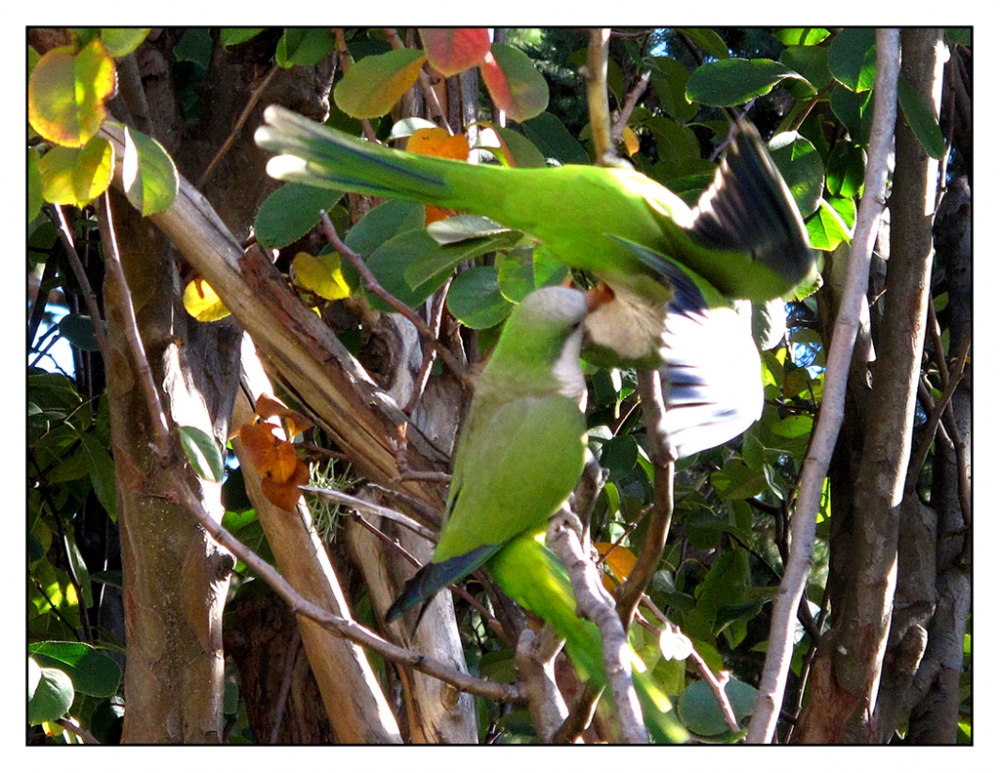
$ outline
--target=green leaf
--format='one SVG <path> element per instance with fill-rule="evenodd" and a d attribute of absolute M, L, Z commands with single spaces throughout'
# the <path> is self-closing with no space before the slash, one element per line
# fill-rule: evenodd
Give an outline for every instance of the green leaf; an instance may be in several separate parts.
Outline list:
<path fill-rule="evenodd" d="M 458 74 L 480 63 L 491 47 L 489 32 L 486 28 L 422 28 L 419 32 L 430 63 L 434 68 L 447 77 Z"/>
<path fill-rule="evenodd" d="M 78 314 L 67 314 L 60 322 L 58 326 L 60 334 L 67 339 L 70 343 L 84 351 L 99 351 L 99 346 L 94 330 L 94 324 L 91 317 Z"/>
<path fill-rule="evenodd" d="M 831 201 L 822 198 L 818 212 L 806 222 L 807 230 L 809 234 L 810 244 L 814 249 L 829 251 L 833 250 L 842 243 L 850 240 L 854 221 L 854 206 L 853 199 L 836 198 Z"/>
<path fill-rule="evenodd" d="M 772 433 L 781 437 L 792 438 L 796 438 L 809 434 L 812 430 L 814 422 L 812 416 L 802 415 L 786 417 L 774 423 L 769 429 Z"/>
<path fill-rule="evenodd" d="M 441 246 L 435 241 L 436 249 L 429 250 L 421 256 L 413 258 L 404 270 L 404 277 L 411 289 L 439 279 L 443 282 L 457 265 L 493 251 L 509 248 L 521 239 L 521 234 L 515 231 L 505 230 L 494 237 L 466 240 L 449 245 Z"/>
<path fill-rule="evenodd" d="M 868 137 L 870 133 L 872 120 L 872 90 L 856 93 L 838 83 L 830 93 L 830 105 L 834 114 L 847 128 L 851 139 L 858 145 L 863 146 L 867 145 Z"/>
<path fill-rule="evenodd" d="M 849 198 L 860 195 L 863 188 L 866 159 L 866 154 L 863 148 L 852 142 L 846 141 L 839 141 L 834 145 L 827 163 L 826 172 L 826 189 L 832 196 Z"/>
<path fill-rule="evenodd" d="M 784 132 L 774 136 L 768 144 L 768 150 L 789 188 L 803 217 L 809 217 L 819 206 L 824 185 L 824 167 L 822 159 L 811 142 L 795 132 Z"/>
<path fill-rule="evenodd" d="M 498 273 L 498 284 L 501 292 L 505 298 L 514 303 L 519 303 L 529 294 L 536 289 L 534 262 L 531 248 L 520 248 L 511 251 L 504 255 L 498 255 L 497 263 Z"/>
<path fill-rule="evenodd" d="M 158 141 L 130 127 L 124 127 L 125 150 L 122 165 L 122 177 L 129 202 L 145 216 L 166 210 L 171 206 L 176 198 L 179 187 L 179 178 L 173 160 Z"/>
<path fill-rule="evenodd" d="M 755 497 L 764 491 L 767 485 L 766 479 L 761 471 L 755 471 L 738 460 L 733 459 L 726 463 L 722 470 L 716 472 L 711 475 L 711 482 L 722 498 L 726 500 L 740 500 Z"/>
<path fill-rule="evenodd" d="M 197 427 L 189 426 L 179 426 L 178 432 L 185 455 L 197 475 L 203 479 L 218 483 L 222 481 L 224 469 L 223 458 L 215 438 Z"/>
<path fill-rule="evenodd" d="M 786 78 L 793 78 L 808 83 L 800 74 L 777 62 L 765 59 L 730 59 L 703 64 L 691 74 L 685 94 L 689 100 L 715 106 L 730 106 L 744 103 L 768 93 L 777 83 Z"/>
<path fill-rule="evenodd" d="M 504 298 L 498 286 L 496 267 L 486 266 L 469 269 L 460 273 L 452 283 L 448 293 L 447 306 L 452 315 L 468 328 L 479 330 L 493 327 L 504 320 L 513 308 L 513 304 Z"/>
<path fill-rule="evenodd" d="M 452 269 L 440 269 L 448 260 L 443 258 L 437 265 L 440 271 L 424 282 L 411 285 L 406 278 L 406 270 L 419 259 L 424 266 L 440 257 L 442 252 L 451 249 L 439 246 L 423 228 L 401 233 L 380 245 L 365 261 L 382 288 L 402 303 L 412 308 L 416 307 L 446 282 Z M 388 312 L 395 311 L 387 303 L 366 289 L 362 287 L 365 296 L 372 307 L 378 310 Z"/>
<path fill-rule="evenodd" d="M 266 28 L 221 28 L 219 36 L 219 42 L 225 47 L 234 46 L 248 41 L 252 39 L 262 32 Z"/>
<path fill-rule="evenodd" d="M 321 212 L 330 210 L 343 196 L 343 192 L 293 182 L 285 184 L 268 196 L 261 206 L 254 221 L 255 234 L 261 245 L 271 248 L 279 248 L 287 246 L 306 234 L 319 223 Z"/>
<path fill-rule="evenodd" d="M 100 30 L 100 38 L 110 56 L 114 58 L 122 58 L 136 50 L 148 36 L 151 28 L 105 28 Z"/>
<path fill-rule="evenodd" d="M 91 433 L 83 433 L 79 436 L 87 458 L 88 466 L 95 495 L 113 520 L 117 517 L 115 469 L 113 461 L 105 446 Z"/>
<path fill-rule="evenodd" d="M 680 698 L 677 709 L 680 719 L 694 734 L 704 737 L 722 735 L 730 732 L 717 699 L 706 681 L 699 680 L 688 687 Z M 752 713 L 758 690 L 731 676 L 725 687 L 725 691 L 738 721 L 748 716 Z"/>
<path fill-rule="evenodd" d="M 876 72 L 876 43 L 875 30 L 871 28 L 844 28 L 833 40 L 830 47 L 829 62 L 830 71 L 837 80 L 847 88 L 855 92 L 870 91 L 874 85 Z"/>
<path fill-rule="evenodd" d="M 698 112 L 699 106 L 688 100 L 686 96 L 686 89 L 690 73 L 686 67 L 678 61 L 669 57 L 650 57 L 648 60 L 651 70 L 650 82 L 661 104 L 662 109 L 672 118 L 677 121 L 684 122 L 690 121 Z"/>
<path fill-rule="evenodd" d="M 901 73 L 898 79 L 898 100 L 907 122 L 926 153 L 934 159 L 940 159 L 945 152 L 945 144 L 943 135 L 937 118 L 926 100 Z"/>
<path fill-rule="evenodd" d="M 344 241 L 348 247 L 363 256 L 369 256 L 382 244 L 395 236 L 410 231 L 423 229 L 425 216 L 423 206 L 415 203 L 398 200 L 390 200 L 369 211 L 350 231 Z"/>
<path fill-rule="evenodd" d="M 509 128 L 497 127 L 492 127 L 507 146 L 513 156 L 513 165 L 519 168 L 543 168 L 547 166 L 546 158 L 542 153 L 527 137 Z M 492 148 L 489 149 L 494 152 Z"/>
<path fill-rule="evenodd" d="M 777 30 L 772 33 L 777 40 L 787 46 L 815 46 L 830 36 L 830 32 L 826 29 L 822 28 L 786 28 Z"/>
<path fill-rule="evenodd" d="M 727 45 L 718 33 L 711 29 L 707 28 L 677 28 L 677 32 L 684 35 L 708 54 L 713 57 L 720 60 L 724 60 L 730 58 L 730 53 Z"/>
<path fill-rule="evenodd" d="M 66 673 L 71 679 L 76 691 L 95 697 L 109 697 L 115 694 L 121 680 L 122 672 L 117 662 L 106 652 L 83 642 L 57 641 L 47 641 L 29 645 L 29 651 L 39 665 L 57 668 Z"/>
<path fill-rule="evenodd" d="M 501 234 L 512 233 L 512 230 L 488 218 L 474 215 L 466 215 L 462 214 L 432 223 L 427 228 L 428 232 L 437 243 L 442 246 L 485 237 L 493 237 Z"/>
<path fill-rule="evenodd" d="M 192 62 L 207 71 L 210 67 L 213 44 L 209 29 L 204 27 L 193 27 L 186 29 L 180 40 L 173 50 L 173 54 L 177 61 L 183 61 Z"/>
<path fill-rule="evenodd" d="M 42 194 L 43 181 L 39 166 L 40 157 L 37 151 L 29 148 L 28 152 L 27 181 L 27 206 L 28 222 L 33 221 L 40 213 L 44 202 Z"/>
<path fill-rule="evenodd" d="M 616 435 L 605 443 L 600 460 L 601 466 L 609 471 L 609 482 L 616 482 L 621 480 L 631 473 L 638 459 L 638 447 L 634 438 L 630 435 Z"/>
<path fill-rule="evenodd" d="M 28 702 L 28 725 L 35 725 L 45 722 L 57 720 L 68 712 L 73 702 L 74 693 L 73 684 L 69 676 L 59 669 L 45 667 L 38 670 L 38 680 Z"/>
<path fill-rule="evenodd" d="M 519 50 L 508 45 L 495 43 L 480 66 L 481 74 L 490 94 L 498 108 L 505 111 L 512 120 L 522 122 L 541 114 L 547 107 L 549 100 L 549 92 L 547 83 L 530 58 Z"/>
<path fill-rule="evenodd" d="M 376 118 L 388 113 L 410 87 L 416 83 L 426 57 L 422 50 L 404 49 L 393 49 L 386 53 L 366 57 L 355 63 L 334 89 L 334 99 L 340 109 L 354 118 Z"/>
<path fill-rule="evenodd" d="M 591 158 L 583 146 L 566 128 L 562 121 L 551 112 L 544 112 L 534 118 L 523 123 L 522 127 L 526 135 L 546 158 L 553 158 L 561 164 L 591 164 Z"/>
<path fill-rule="evenodd" d="M 315 65 L 334 51 L 336 46 L 336 39 L 331 29 L 324 27 L 308 28 L 286 28 L 282 36 L 279 40 L 275 56 L 277 63 L 282 67 L 287 69 L 296 65 L 309 66 Z"/>

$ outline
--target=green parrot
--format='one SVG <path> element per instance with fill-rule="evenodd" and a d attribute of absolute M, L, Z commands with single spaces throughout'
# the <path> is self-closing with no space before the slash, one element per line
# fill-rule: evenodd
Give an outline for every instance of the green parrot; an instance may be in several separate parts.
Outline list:
<path fill-rule="evenodd" d="M 659 368 L 666 409 L 664 424 L 676 459 L 721 444 L 742 432 L 761 415 L 763 393 L 758 352 L 752 338 L 749 314 L 739 312 L 740 299 L 762 302 L 783 296 L 812 278 L 815 259 L 804 224 L 789 191 L 751 124 L 740 122 L 712 183 L 693 208 L 660 184 L 636 171 L 581 165 L 526 169 L 467 163 L 411 154 L 357 139 L 272 104 L 254 138 L 261 147 L 281 154 L 268 161 L 268 173 L 279 179 L 418 202 L 484 216 L 534 237 L 565 265 L 590 272 L 606 288 L 608 300 L 587 319 L 584 358 L 598 366 Z"/>
<path fill-rule="evenodd" d="M 456 446 L 453 472 L 440 538 L 430 563 L 419 570 L 385 614 L 389 623 L 483 565 L 506 594 L 553 626 L 564 639 L 571 660 L 587 679 L 606 682 L 600 634 L 593 624 L 578 617 L 569 577 L 557 558 L 542 543 L 549 517 L 568 499 L 583 471 L 587 449 L 587 429 L 584 414 L 587 388 L 579 360 L 588 300 L 583 292 L 565 287 L 547 287 L 532 292 L 511 313 L 492 355 L 480 377 Z M 670 702 L 638 669 L 633 678 L 651 735 L 659 741 L 683 741 L 683 730 L 670 715 Z"/>

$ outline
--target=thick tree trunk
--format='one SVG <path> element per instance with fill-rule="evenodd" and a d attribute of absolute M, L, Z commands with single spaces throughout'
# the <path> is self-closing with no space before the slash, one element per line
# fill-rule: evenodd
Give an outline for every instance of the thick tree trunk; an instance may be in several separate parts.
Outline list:
<path fill-rule="evenodd" d="M 881 675 L 897 578 L 900 522 L 926 320 L 932 250 L 932 231 L 937 163 L 928 157 L 900 113 L 896 133 L 896 165 L 891 202 L 891 248 L 886 287 L 884 328 L 877 342 L 871 401 L 877 409 L 870 412 L 857 483 L 853 495 L 853 530 L 849 539 L 831 545 L 842 549 L 841 572 L 833 558 L 830 581 L 837 590 L 829 632 L 823 638 L 813 665 L 810 701 L 798 723 L 794 740 L 805 743 L 870 742 L 876 738 L 872 715 Z M 902 74 L 938 111 L 942 63 L 939 53 L 940 30 L 907 29 L 902 34 Z"/>

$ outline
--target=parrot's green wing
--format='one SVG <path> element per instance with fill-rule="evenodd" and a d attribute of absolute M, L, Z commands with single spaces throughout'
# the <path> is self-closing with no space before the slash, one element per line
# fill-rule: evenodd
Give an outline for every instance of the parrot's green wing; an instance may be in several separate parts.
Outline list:
<path fill-rule="evenodd" d="M 456 448 L 454 469 L 441 536 L 431 563 L 421 569 L 385 615 L 390 621 L 471 572 L 521 533 L 544 531 L 547 520 L 573 490 L 583 470 L 586 450 L 586 422 L 579 403 L 586 388 L 578 358 L 587 308 L 583 293 L 563 287 L 548 287 L 531 294 L 512 312 L 491 358 L 481 376 Z"/>
<path fill-rule="evenodd" d="M 483 164 L 476 165 L 406 153 L 354 138 L 272 105 L 265 110 L 266 125 L 259 128 L 254 138 L 260 146 L 281 154 L 267 164 L 271 176 L 318 186 L 410 200 L 485 216 L 544 241 L 555 257 L 569 266 L 590 271 L 613 287 L 628 287 L 653 301 L 664 300 L 667 273 L 659 263 L 642 263 L 636 254 L 622 247 L 616 237 L 637 243 L 706 277 L 728 297 L 768 300 L 792 290 L 809 274 L 813 261 L 801 219 L 782 180 L 755 130 L 748 124 L 739 124 L 730 160 L 721 164 L 714 182 L 694 211 L 668 189 L 636 171 L 580 165 L 535 169 L 515 169 Z"/>
<path fill-rule="evenodd" d="M 504 592 L 525 608 L 535 613 L 555 629 L 566 641 L 566 650 L 582 677 L 604 685 L 607 681 L 600 633 L 594 624 L 579 617 L 570 581 L 565 569 L 554 554 L 537 540 L 526 535 L 510 543 L 490 560 L 488 567 L 491 575 Z M 689 737 L 687 732 L 672 712 L 669 700 L 642 669 L 641 662 L 633 656 L 633 682 L 642 707 L 647 728 L 653 740 L 662 743 L 682 743 Z"/>

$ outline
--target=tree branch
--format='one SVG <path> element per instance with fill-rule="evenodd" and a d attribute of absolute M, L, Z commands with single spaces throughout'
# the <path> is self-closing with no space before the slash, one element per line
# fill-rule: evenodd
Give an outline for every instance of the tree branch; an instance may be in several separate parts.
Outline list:
<path fill-rule="evenodd" d="M 866 291 L 872 250 L 875 242 L 878 221 L 884 206 L 888 169 L 887 160 L 892 143 L 896 112 L 896 87 L 899 71 L 899 29 L 878 29 L 877 34 L 877 78 L 874 90 L 874 109 L 865 176 L 865 192 L 860 205 L 843 294 L 828 355 L 824 397 L 814 433 L 800 475 L 798 498 L 791 525 L 791 548 L 785 574 L 774 602 L 768 649 L 754 713 L 747 738 L 748 743 L 763 744 L 772 740 L 779 714 L 793 648 L 794 620 L 811 565 L 817 515 L 823 484 L 843 418 L 848 373 Z"/>

